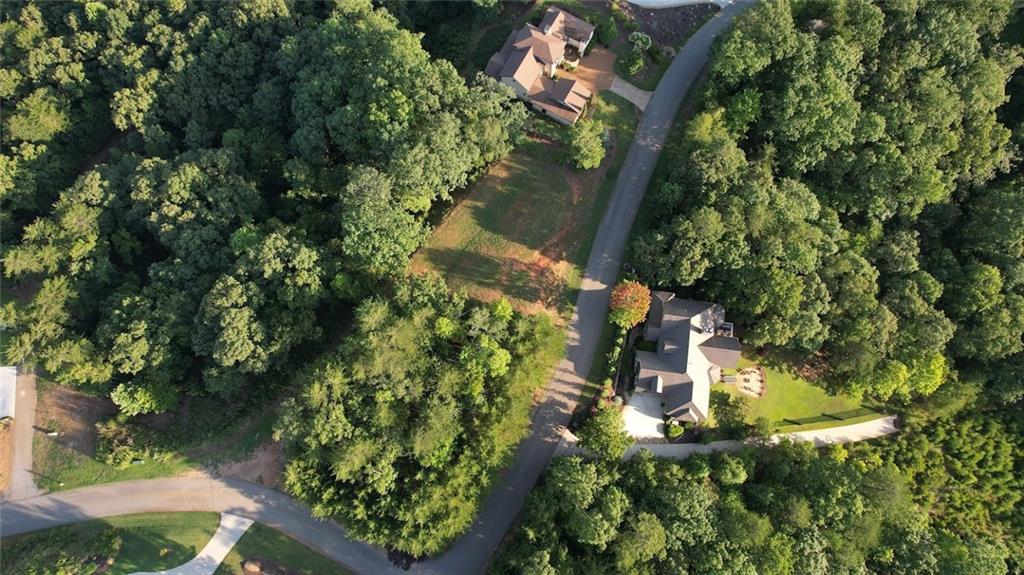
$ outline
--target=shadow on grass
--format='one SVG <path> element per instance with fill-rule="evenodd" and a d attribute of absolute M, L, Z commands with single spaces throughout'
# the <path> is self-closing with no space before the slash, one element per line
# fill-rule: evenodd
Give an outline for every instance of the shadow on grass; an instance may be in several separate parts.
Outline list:
<path fill-rule="evenodd" d="M 566 306 L 572 306 L 566 296 L 569 291 L 564 278 L 550 268 L 535 264 L 529 264 L 513 258 L 485 255 L 472 250 L 443 248 L 423 248 L 422 254 L 431 265 L 446 277 L 487 290 L 496 290 L 509 297 L 528 302 L 536 302 L 564 314 Z"/>

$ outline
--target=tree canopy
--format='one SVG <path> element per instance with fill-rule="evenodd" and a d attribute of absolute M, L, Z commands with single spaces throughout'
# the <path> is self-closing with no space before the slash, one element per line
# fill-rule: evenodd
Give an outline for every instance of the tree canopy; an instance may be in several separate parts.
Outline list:
<path fill-rule="evenodd" d="M 467 85 L 447 62 L 433 59 L 421 48 L 418 36 L 399 27 L 394 17 L 362 0 L 345 0 L 334 4 L 271 2 L 70 3 L 28 2 L 9 7 L 0 23 L 4 66 L 0 71 L 0 96 L 7 113 L 0 148 L 5 278 L 39 288 L 32 302 L 5 310 L 5 324 L 15 328 L 6 352 L 11 361 L 40 364 L 56 381 L 98 393 L 109 393 L 125 415 L 164 412 L 187 394 L 211 394 L 234 399 L 287 373 L 299 347 L 339 328 L 329 317 L 405 271 L 411 254 L 425 237 L 427 211 L 508 151 L 517 139 L 526 112 L 504 87 L 483 76 Z"/>
<path fill-rule="evenodd" d="M 747 343 L 820 354 L 829 368 L 829 382 L 846 391 L 902 400 L 931 394 L 953 376 L 953 367 L 1008 358 L 1024 350 L 1020 261 L 1024 218 L 1018 217 L 1022 181 L 1009 175 L 1015 156 L 1010 133 L 995 112 L 1007 102 L 1006 82 L 1021 63 L 1021 49 L 1001 43 L 999 34 L 1013 9 L 1010 1 L 974 3 L 920 2 L 911 5 L 855 0 L 841 3 L 764 2 L 748 10 L 716 46 L 698 111 L 685 126 L 681 145 L 666 179 L 654 189 L 656 222 L 632 246 L 641 275 L 652 285 L 692 289 L 703 298 L 722 303 L 743 329 Z"/>
<path fill-rule="evenodd" d="M 277 434 L 286 440 L 293 454 L 284 477 L 287 488 L 311 507 L 316 516 L 339 518 L 356 537 L 418 556 L 437 553 L 469 526 L 494 474 L 526 432 L 533 393 L 545 385 L 562 350 L 563 335 L 544 314 L 531 317 L 517 314 L 504 299 L 489 305 L 469 302 L 461 295 L 452 296 L 440 281 L 420 278 L 400 282 L 393 298 L 370 298 L 357 307 L 354 331 L 336 349 L 305 371 L 300 398 L 288 401 Z"/>

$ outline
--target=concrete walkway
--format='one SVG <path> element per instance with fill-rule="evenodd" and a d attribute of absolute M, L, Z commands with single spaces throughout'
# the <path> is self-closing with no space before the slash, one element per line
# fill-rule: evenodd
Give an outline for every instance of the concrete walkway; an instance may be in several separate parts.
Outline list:
<path fill-rule="evenodd" d="M 226 556 L 247 530 L 255 522 L 250 519 L 227 513 L 222 513 L 219 527 L 211 539 L 196 557 L 185 564 L 172 569 L 156 572 L 136 572 L 131 575 L 213 575 Z"/>
<path fill-rule="evenodd" d="M 818 447 L 829 445 L 862 441 L 890 435 L 898 431 L 895 416 L 886 416 L 874 420 L 838 427 L 773 435 L 768 443 L 776 444 L 785 439 L 811 442 Z M 672 444 L 667 443 L 647 444 L 636 444 L 628 449 L 624 458 L 629 459 L 642 449 L 650 450 L 655 456 L 678 459 L 685 459 L 696 453 L 706 454 L 718 451 L 737 451 L 746 445 L 755 444 L 757 440 L 749 439 L 744 441 L 719 441 L 706 444 L 696 443 Z M 557 450 L 555 455 L 572 455 L 586 453 L 577 444 L 577 438 L 567 430 Z"/>
<path fill-rule="evenodd" d="M 19 368 L 17 377 L 15 415 L 13 425 L 10 481 L 4 499 L 13 501 L 30 498 L 40 494 L 41 490 L 36 487 L 32 473 L 33 465 L 33 445 L 36 405 L 36 377 L 34 373 L 26 373 Z"/>
<path fill-rule="evenodd" d="M 633 85 L 627 81 L 616 75 L 613 80 L 609 90 L 633 103 L 641 112 L 645 111 L 652 94 L 652 92 L 643 90 Z"/>

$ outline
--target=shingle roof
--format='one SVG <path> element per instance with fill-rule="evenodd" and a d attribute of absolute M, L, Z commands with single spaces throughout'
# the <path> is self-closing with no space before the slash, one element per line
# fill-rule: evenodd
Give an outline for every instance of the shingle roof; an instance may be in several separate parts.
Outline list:
<path fill-rule="evenodd" d="M 574 15 L 556 7 L 549 7 L 541 23 L 540 28 L 544 33 L 551 34 L 564 39 L 568 37 L 581 42 L 589 41 L 595 29 L 594 25 Z"/>
<path fill-rule="evenodd" d="M 719 367 L 735 367 L 740 355 L 739 339 L 717 333 L 717 328 L 724 320 L 724 309 L 718 304 L 681 299 L 668 292 L 652 292 L 652 306 L 644 334 L 645 340 L 658 342 L 658 352 L 636 352 L 639 368 L 638 379 L 661 376 L 666 415 L 676 418 L 688 415 L 697 422 L 707 418 L 712 380 Z"/>
<path fill-rule="evenodd" d="M 518 49 L 533 48 L 535 57 L 546 65 L 550 65 L 560 61 L 564 56 L 566 42 L 556 37 L 546 35 L 539 29 L 529 24 L 517 33 L 513 46 Z"/>

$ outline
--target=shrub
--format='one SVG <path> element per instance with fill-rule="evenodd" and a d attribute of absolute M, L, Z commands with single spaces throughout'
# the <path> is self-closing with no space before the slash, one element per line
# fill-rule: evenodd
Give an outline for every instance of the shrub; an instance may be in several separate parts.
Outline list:
<path fill-rule="evenodd" d="M 643 52 L 632 51 L 629 56 L 626 63 L 626 71 L 631 76 L 635 76 L 644 70 L 645 62 Z"/>
<path fill-rule="evenodd" d="M 63 526 L 23 536 L 9 542 L 5 540 L 3 565 L 6 572 L 30 575 L 92 573 L 98 564 L 107 564 L 119 554 L 123 544 L 119 529 L 107 527 L 98 530 L 92 529 L 81 529 L 76 526 Z"/>
<path fill-rule="evenodd" d="M 647 54 L 655 65 L 660 65 L 665 62 L 666 56 L 664 50 L 660 46 L 651 44 L 651 47 L 646 50 Z"/>
<path fill-rule="evenodd" d="M 674 422 L 667 422 L 665 428 L 666 432 L 666 436 L 670 439 L 675 439 L 682 436 L 685 431 L 684 427 Z"/>
<path fill-rule="evenodd" d="M 124 422 L 116 418 L 97 423 L 98 442 L 95 456 L 108 464 L 120 467 L 125 467 L 129 465 L 135 460 L 157 459 L 165 455 L 164 451 L 158 447 L 159 443 L 159 436 L 158 432 L 144 426 Z"/>
<path fill-rule="evenodd" d="M 646 286 L 634 281 L 623 281 L 614 287 L 611 294 L 609 319 L 612 323 L 625 329 L 629 329 L 643 321 L 648 312 L 650 304 L 650 291 Z"/>
<path fill-rule="evenodd" d="M 647 51 L 652 47 L 653 43 L 649 35 L 638 30 L 630 33 L 628 38 L 631 44 L 633 44 L 633 50 L 639 52 Z"/>
<path fill-rule="evenodd" d="M 630 21 L 628 14 L 621 8 L 617 0 L 612 0 L 610 6 L 611 12 L 613 19 L 619 22 L 624 23 Z"/>
<path fill-rule="evenodd" d="M 632 443 L 632 439 L 626 432 L 624 423 L 618 408 L 600 403 L 594 416 L 584 423 L 580 429 L 578 434 L 580 445 L 595 455 L 610 460 L 616 460 L 621 458 Z"/>
<path fill-rule="evenodd" d="M 606 46 L 611 46 L 618 36 L 619 32 L 615 19 L 612 17 L 606 16 L 597 20 L 595 36 L 600 43 Z"/>

